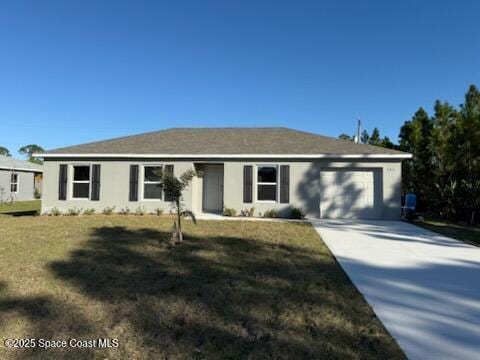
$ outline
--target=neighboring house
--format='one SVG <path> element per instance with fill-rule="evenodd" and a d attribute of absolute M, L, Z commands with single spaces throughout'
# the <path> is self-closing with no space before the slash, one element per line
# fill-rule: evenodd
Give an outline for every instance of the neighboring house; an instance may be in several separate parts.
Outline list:
<path fill-rule="evenodd" d="M 309 217 L 326 218 L 399 219 L 401 212 L 401 161 L 412 156 L 403 152 L 341 140 L 286 128 L 176 128 L 58 149 L 35 155 L 44 158 L 44 187 L 42 209 L 45 213 L 55 207 L 64 211 L 70 208 L 94 208 L 98 211 L 114 205 L 116 211 L 126 207 L 134 211 L 140 205 L 150 212 L 157 208 L 169 209 L 169 202 L 159 185 L 155 170 L 160 168 L 178 175 L 189 169 L 198 169 L 201 174 L 183 194 L 186 207 L 197 213 L 206 212 L 220 212 L 226 207 L 240 210 L 254 207 L 257 215 L 269 209 L 277 209 L 281 215 L 288 215 L 293 207 L 301 208 Z"/>
<path fill-rule="evenodd" d="M 44 166 L 27 161 L 15 159 L 6 156 L 0 155 L 0 202 L 13 200 L 14 201 L 30 200 L 34 199 L 34 190 L 37 189 L 41 194 L 41 180 Z"/>

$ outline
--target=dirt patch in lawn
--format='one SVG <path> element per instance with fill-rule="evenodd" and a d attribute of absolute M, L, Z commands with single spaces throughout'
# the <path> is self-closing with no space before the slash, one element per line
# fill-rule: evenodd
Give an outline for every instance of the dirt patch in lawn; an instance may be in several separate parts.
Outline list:
<path fill-rule="evenodd" d="M 199 359 L 252 358 L 294 359 L 307 358 L 404 358 L 403 354 L 337 264 L 310 224 L 254 222 L 200 221 L 197 225 L 185 222 L 185 243 L 172 247 L 168 242 L 171 219 L 167 217 L 112 216 L 9 218 L 0 218 L 0 339 L 25 337 L 49 339 L 79 339 L 118 338 L 119 348 L 89 349 L 21 350 L 0 348 L 0 358 L 19 358 L 34 355 L 41 358 L 63 357 L 68 358 L 195 358 Z"/>

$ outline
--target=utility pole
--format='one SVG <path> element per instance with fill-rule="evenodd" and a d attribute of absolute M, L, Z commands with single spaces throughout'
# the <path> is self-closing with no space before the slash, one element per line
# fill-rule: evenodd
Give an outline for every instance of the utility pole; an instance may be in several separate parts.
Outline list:
<path fill-rule="evenodd" d="M 359 143 L 360 141 L 360 136 L 361 124 L 361 120 L 359 119 L 357 119 L 357 130 L 356 143 Z"/>

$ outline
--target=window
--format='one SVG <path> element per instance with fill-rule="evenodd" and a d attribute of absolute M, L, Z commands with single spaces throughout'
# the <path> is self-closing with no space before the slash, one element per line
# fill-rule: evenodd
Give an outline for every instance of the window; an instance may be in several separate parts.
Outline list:
<path fill-rule="evenodd" d="M 73 194 L 72 198 L 77 199 L 89 199 L 90 183 L 90 165 L 82 165 L 80 166 L 73 166 Z"/>
<path fill-rule="evenodd" d="M 10 189 L 11 193 L 18 193 L 18 174 L 16 173 L 11 173 L 11 187 Z"/>
<path fill-rule="evenodd" d="M 144 166 L 143 192 L 143 199 L 153 199 L 160 200 L 162 197 L 162 189 L 160 180 L 160 176 L 156 172 L 162 169 L 162 166 Z"/>
<path fill-rule="evenodd" d="M 257 166 L 257 201 L 277 201 L 277 167 L 273 166 Z"/>

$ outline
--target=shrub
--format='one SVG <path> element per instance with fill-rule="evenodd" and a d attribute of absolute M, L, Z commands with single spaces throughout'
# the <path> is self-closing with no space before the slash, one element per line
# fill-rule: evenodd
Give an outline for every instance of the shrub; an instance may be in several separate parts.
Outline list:
<path fill-rule="evenodd" d="M 146 209 L 142 206 L 138 206 L 135 211 L 135 215 L 145 215 L 146 211 Z"/>
<path fill-rule="evenodd" d="M 305 214 L 303 212 L 301 208 L 293 208 L 291 211 L 290 218 L 295 219 L 303 219 L 305 218 Z"/>
<path fill-rule="evenodd" d="M 49 214 L 52 216 L 58 216 L 62 214 L 61 210 L 55 207 L 51 209 Z"/>
<path fill-rule="evenodd" d="M 244 209 L 240 211 L 240 216 L 245 217 L 253 217 L 255 209 L 253 206 L 252 208 L 248 209 Z"/>
<path fill-rule="evenodd" d="M 160 208 L 156 208 L 155 211 L 155 212 L 157 216 L 161 216 L 162 215 L 164 210 Z"/>
<path fill-rule="evenodd" d="M 231 208 L 227 208 L 225 207 L 223 211 L 223 215 L 226 216 L 232 217 L 236 216 L 237 212 L 235 209 Z"/>
<path fill-rule="evenodd" d="M 122 215 L 129 215 L 131 212 L 131 210 L 127 207 L 120 209 L 119 213 Z"/>
<path fill-rule="evenodd" d="M 75 207 L 68 209 L 66 213 L 66 215 L 71 216 L 75 216 L 79 215 L 82 211 L 81 207 L 80 209 L 79 209 Z"/>
<path fill-rule="evenodd" d="M 105 215 L 111 215 L 113 212 L 115 208 L 115 206 L 111 207 L 107 207 L 103 209 L 102 213 Z"/>
<path fill-rule="evenodd" d="M 94 214 L 96 210 L 92 208 L 87 208 L 89 209 L 85 209 L 83 212 L 83 215 L 92 215 Z"/>
<path fill-rule="evenodd" d="M 271 210 L 266 210 L 263 215 L 263 217 L 268 218 L 278 218 L 279 216 L 278 211 L 274 209 L 269 209 Z"/>
<path fill-rule="evenodd" d="M 34 198 L 37 199 L 41 199 L 41 194 L 39 190 L 35 188 L 34 191 Z"/>

